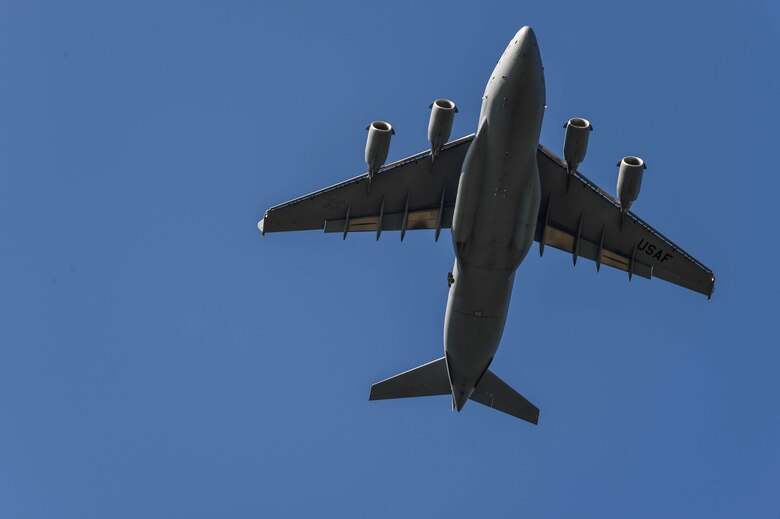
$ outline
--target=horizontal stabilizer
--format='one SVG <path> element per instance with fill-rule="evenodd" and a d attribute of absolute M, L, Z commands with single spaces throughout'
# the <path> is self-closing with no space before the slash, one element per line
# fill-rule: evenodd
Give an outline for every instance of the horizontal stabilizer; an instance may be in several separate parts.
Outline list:
<path fill-rule="evenodd" d="M 376 383 L 372 385 L 369 399 L 373 400 L 440 395 L 451 395 L 451 390 L 444 356 L 438 359 Z"/>
<path fill-rule="evenodd" d="M 489 370 L 487 370 L 471 396 L 470 399 L 487 406 L 519 418 L 536 425 L 538 423 L 539 409 L 522 396 Z"/>

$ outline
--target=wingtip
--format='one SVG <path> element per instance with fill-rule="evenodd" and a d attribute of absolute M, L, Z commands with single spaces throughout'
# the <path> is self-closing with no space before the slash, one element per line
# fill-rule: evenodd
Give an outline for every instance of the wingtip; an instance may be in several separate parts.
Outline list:
<path fill-rule="evenodd" d="M 711 300 L 713 294 L 715 289 L 715 277 L 714 273 L 712 274 L 711 275 L 711 287 L 710 291 L 708 295 L 708 300 Z"/>

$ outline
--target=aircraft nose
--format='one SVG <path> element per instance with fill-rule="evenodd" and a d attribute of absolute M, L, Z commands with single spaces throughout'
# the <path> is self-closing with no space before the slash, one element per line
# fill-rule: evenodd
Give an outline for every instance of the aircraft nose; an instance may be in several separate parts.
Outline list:
<path fill-rule="evenodd" d="M 517 37 L 523 39 L 527 37 L 536 39 L 535 38 L 535 34 L 532 28 L 533 27 L 527 26 L 522 26 L 517 33 Z"/>
<path fill-rule="evenodd" d="M 530 26 L 524 26 L 518 31 L 514 40 L 518 47 L 518 58 L 521 60 L 528 60 L 534 62 L 541 62 L 541 59 L 538 44 L 534 31 Z"/>

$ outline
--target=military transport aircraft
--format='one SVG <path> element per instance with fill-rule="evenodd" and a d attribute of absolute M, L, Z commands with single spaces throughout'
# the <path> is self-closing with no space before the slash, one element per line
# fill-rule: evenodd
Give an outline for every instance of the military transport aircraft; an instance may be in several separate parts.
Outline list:
<path fill-rule="evenodd" d="M 437 241 L 443 228 L 450 228 L 456 261 L 448 279 L 450 287 L 445 317 L 443 357 L 372 385 L 370 400 L 435 395 L 451 395 L 453 409 L 460 411 L 469 399 L 536 424 L 540 411 L 488 369 L 497 350 L 505 323 L 516 270 L 536 240 L 542 255 L 546 245 L 571 253 L 574 264 L 580 256 L 594 261 L 597 270 L 603 265 L 626 271 L 629 277 L 659 278 L 711 297 L 714 287 L 714 273 L 628 210 L 639 194 L 645 164 L 639 157 L 625 156 L 619 163 L 616 200 L 576 170 L 585 156 L 591 125 L 586 119 L 572 118 L 565 124 L 564 161 L 538 143 L 545 106 L 545 86 L 542 63 L 535 34 L 530 27 L 522 27 L 510 41 L 487 82 L 476 133 L 447 143 L 457 108 L 453 102 L 442 98 L 432 103 L 428 134 L 431 149 L 385 166 L 393 129 L 387 122 L 375 121 L 369 125 L 365 156 L 367 173 L 269 209 L 257 225 L 262 233 L 318 229 L 328 233 L 375 232 L 377 241 L 384 231 L 400 231 L 401 241 L 409 230 L 432 229 Z"/>

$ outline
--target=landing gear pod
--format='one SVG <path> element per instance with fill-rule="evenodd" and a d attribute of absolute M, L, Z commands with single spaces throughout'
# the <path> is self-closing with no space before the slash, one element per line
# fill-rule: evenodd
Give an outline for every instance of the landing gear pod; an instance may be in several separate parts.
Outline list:
<path fill-rule="evenodd" d="M 583 118 L 572 118 L 563 125 L 566 131 L 564 146 L 564 156 L 567 166 L 567 172 L 571 173 L 575 171 L 584 159 L 586 154 L 588 144 L 589 134 L 593 129 L 589 121 Z"/>
<path fill-rule="evenodd" d="M 431 156 L 433 161 L 449 138 L 451 133 L 454 116 L 458 111 L 454 102 L 446 99 L 438 99 L 429 106 L 431 113 L 428 130 L 428 139 L 431 144 Z"/>
<path fill-rule="evenodd" d="M 617 185 L 617 194 L 621 207 L 621 212 L 624 213 L 628 211 L 631 205 L 638 197 L 640 190 L 643 172 L 647 167 L 642 158 L 631 156 L 626 156 L 618 163 L 619 169 Z"/>
<path fill-rule="evenodd" d="M 377 173 L 384 164 L 387 159 L 391 137 L 396 133 L 389 123 L 382 121 L 373 121 L 366 129 L 368 133 L 365 151 L 365 160 L 368 166 L 368 172 L 370 180 Z"/>

